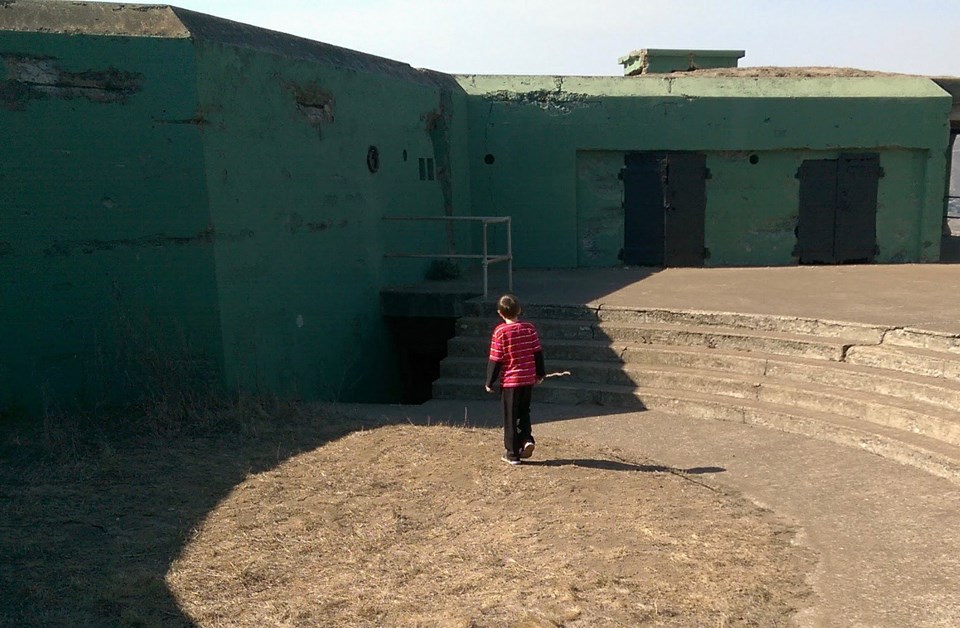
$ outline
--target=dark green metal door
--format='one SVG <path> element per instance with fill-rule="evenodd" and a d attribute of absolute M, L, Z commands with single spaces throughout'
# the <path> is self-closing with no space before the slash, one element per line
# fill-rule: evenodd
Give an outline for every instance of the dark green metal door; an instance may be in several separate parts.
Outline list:
<path fill-rule="evenodd" d="M 836 160 L 806 160 L 802 164 L 798 174 L 800 182 L 796 253 L 801 264 L 817 264 L 834 263 L 834 241 L 837 189 L 837 169 Z"/>
<path fill-rule="evenodd" d="M 672 267 L 699 267 L 703 265 L 704 251 L 705 209 L 706 204 L 705 185 L 706 161 L 705 155 L 692 153 L 670 153 L 666 160 L 665 229 L 664 239 L 665 253 L 665 265 Z"/>
<path fill-rule="evenodd" d="M 664 155 L 656 153 L 628 153 L 625 157 L 625 166 L 623 171 L 624 209 L 624 247 L 623 260 L 625 264 L 644 266 L 663 266 L 664 260 Z"/>
<path fill-rule="evenodd" d="M 653 266 L 702 266 L 704 258 L 705 172 L 705 155 L 691 153 L 639 152 L 626 154 L 623 173 L 624 191 L 624 263 L 630 265 Z"/>
<path fill-rule="evenodd" d="M 842 156 L 837 162 L 837 209 L 834 245 L 836 258 L 839 263 L 866 262 L 872 261 L 876 252 L 876 219 L 878 188 L 878 183 L 881 173 L 878 154 Z"/>
<path fill-rule="evenodd" d="M 838 159 L 804 161 L 798 173 L 800 187 L 796 253 L 801 264 L 823 264 L 871 262 L 876 252 L 876 219 L 878 184 L 882 172 L 879 165 L 879 156 L 875 154 L 843 155 Z"/>

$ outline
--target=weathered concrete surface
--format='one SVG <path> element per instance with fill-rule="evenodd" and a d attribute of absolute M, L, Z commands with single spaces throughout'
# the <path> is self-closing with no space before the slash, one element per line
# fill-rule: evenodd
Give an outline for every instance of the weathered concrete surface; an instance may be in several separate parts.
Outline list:
<path fill-rule="evenodd" d="M 896 327 L 908 327 L 960 335 L 960 266 L 952 264 L 904 264 L 898 265 L 807 266 L 801 267 L 692 269 L 688 268 L 652 269 L 642 268 L 586 269 L 554 271 L 523 270 L 515 272 L 514 291 L 525 303 L 577 304 L 765 314 L 857 322 Z"/>
<path fill-rule="evenodd" d="M 590 416 L 605 411 L 599 408 L 539 405 L 533 404 L 536 435 L 566 438 L 619 449 L 626 455 L 646 456 L 672 468 L 721 467 L 725 472 L 711 476 L 710 482 L 741 493 L 800 528 L 799 542 L 819 553 L 819 567 L 809 576 L 817 597 L 796 618 L 802 627 L 952 627 L 960 625 L 960 529 L 955 525 L 960 508 L 960 491 L 949 482 L 868 453 L 765 428 L 673 416 L 651 411 Z M 499 404 L 494 401 L 432 401 L 420 406 L 370 406 L 370 411 L 415 421 L 469 423 L 494 426 L 499 423 Z M 550 451 L 538 448 L 537 456 L 549 459 Z"/>
<path fill-rule="evenodd" d="M 8 0 L 0 3 L 0 29 L 13 31 L 95 35 L 121 35 L 151 37 L 188 38 L 191 34 L 169 6 L 89 2 L 59 2 L 28 0 Z"/>
<path fill-rule="evenodd" d="M 693 418 L 656 412 L 618 412 L 595 406 L 552 406 L 534 401 L 535 433 L 587 441 L 650 457 L 674 468 L 714 466 L 727 470 L 713 480 L 762 504 L 803 529 L 799 540 L 821 554 L 819 569 L 810 577 L 818 598 L 797 617 L 800 626 L 892 626 L 954 627 L 960 624 L 960 538 L 960 491 L 952 482 L 862 450 L 755 425 Z M 892 338 L 917 344 L 934 343 L 948 351 L 960 329 L 960 265 L 924 265 L 701 269 L 583 269 L 575 271 L 518 271 L 513 289 L 525 304 L 567 304 L 598 308 L 631 307 L 765 314 L 930 330 L 935 334 L 894 333 Z M 435 400 L 421 406 L 381 410 L 421 420 L 499 424 L 499 404 L 489 401 Z"/>

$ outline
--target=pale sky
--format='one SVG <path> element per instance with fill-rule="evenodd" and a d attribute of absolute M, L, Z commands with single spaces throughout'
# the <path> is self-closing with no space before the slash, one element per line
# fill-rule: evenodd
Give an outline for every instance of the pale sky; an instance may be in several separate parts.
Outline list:
<path fill-rule="evenodd" d="M 832 66 L 917 74 L 960 76 L 960 0 L 384 0 L 180 0 L 172 5 L 402 61 L 415 67 L 467 74 L 622 75 L 618 58 L 633 50 L 644 48 L 718 49 L 746 50 L 740 66 Z"/>

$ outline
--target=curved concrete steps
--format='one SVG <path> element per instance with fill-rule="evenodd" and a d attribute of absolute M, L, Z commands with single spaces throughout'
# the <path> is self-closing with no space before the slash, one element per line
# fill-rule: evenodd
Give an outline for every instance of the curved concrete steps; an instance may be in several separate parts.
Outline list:
<path fill-rule="evenodd" d="M 538 403 L 592 404 L 633 409 L 648 408 L 695 417 L 760 425 L 860 448 L 960 482 L 960 341 L 953 335 L 843 322 L 745 314 L 616 308 L 608 310 L 569 306 L 535 307 L 527 318 L 538 325 L 550 371 L 571 371 L 570 377 L 549 379 L 538 391 Z M 482 383 L 489 334 L 496 319 L 487 311 L 460 320 L 433 390 L 435 398 L 458 399 L 484 398 Z"/>

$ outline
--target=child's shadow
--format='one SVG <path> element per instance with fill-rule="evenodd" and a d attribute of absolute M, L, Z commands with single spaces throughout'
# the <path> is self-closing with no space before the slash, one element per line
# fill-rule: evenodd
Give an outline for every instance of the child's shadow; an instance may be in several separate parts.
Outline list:
<path fill-rule="evenodd" d="M 650 473 L 680 473 L 692 475 L 719 473 L 725 472 L 726 468 L 718 467 L 697 467 L 686 469 L 681 469 L 660 465 L 640 465 L 611 460 L 591 459 L 548 459 L 544 460 L 523 460 L 523 465 L 552 467 L 565 466 L 575 466 L 587 468 L 614 471 L 632 471 Z"/>

